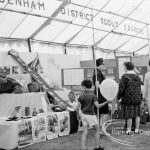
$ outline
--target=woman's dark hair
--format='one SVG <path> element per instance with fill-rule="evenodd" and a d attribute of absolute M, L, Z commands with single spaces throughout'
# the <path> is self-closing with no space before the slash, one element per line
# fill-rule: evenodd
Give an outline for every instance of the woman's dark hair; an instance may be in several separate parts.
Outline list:
<path fill-rule="evenodd" d="M 131 62 L 125 62 L 124 65 L 126 68 L 126 69 L 130 71 L 130 70 L 134 70 L 134 64 Z"/>
<path fill-rule="evenodd" d="M 92 81 L 88 79 L 84 80 L 81 84 L 83 86 L 87 88 L 88 89 L 90 89 L 92 86 Z"/>

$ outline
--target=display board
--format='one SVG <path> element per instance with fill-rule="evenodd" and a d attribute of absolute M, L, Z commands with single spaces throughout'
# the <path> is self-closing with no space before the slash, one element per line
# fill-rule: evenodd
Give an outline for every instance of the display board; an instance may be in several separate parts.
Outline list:
<path fill-rule="evenodd" d="M 102 71 L 103 75 L 107 78 L 110 78 L 116 80 L 116 68 L 114 67 L 110 68 L 106 68 L 102 69 Z M 94 71 L 94 68 L 84 68 L 84 77 L 85 79 L 89 79 L 92 80 Z"/>
<path fill-rule="evenodd" d="M 79 68 L 75 69 L 63 69 L 62 72 L 63 85 L 67 86 L 80 85 L 81 85 L 81 83 L 84 79 L 84 69 L 79 69 L 81 68 L 77 69 Z"/>
<path fill-rule="evenodd" d="M 127 62 L 132 61 L 132 57 L 130 56 L 119 56 L 115 57 L 117 58 L 117 80 L 119 81 L 124 73 L 125 73 L 124 66 L 124 62 Z"/>
<path fill-rule="evenodd" d="M 85 79 L 90 79 L 92 81 L 94 70 L 94 68 L 80 68 L 76 69 L 62 69 L 62 85 L 65 86 L 69 86 L 73 87 L 76 86 L 80 86 L 82 81 Z M 116 80 L 116 68 L 114 67 L 112 68 L 104 68 L 102 71 L 103 75 L 107 78 L 110 78 Z"/>

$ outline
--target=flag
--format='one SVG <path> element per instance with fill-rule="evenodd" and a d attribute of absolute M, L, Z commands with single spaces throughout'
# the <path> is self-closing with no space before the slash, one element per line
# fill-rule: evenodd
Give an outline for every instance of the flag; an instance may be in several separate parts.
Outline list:
<path fill-rule="evenodd" d="M 36 57 L 36 58 L 27 65 L 35 71 L 38 72 L 39 69 L 42 69 L 39 59 L 38 53 Z"/>

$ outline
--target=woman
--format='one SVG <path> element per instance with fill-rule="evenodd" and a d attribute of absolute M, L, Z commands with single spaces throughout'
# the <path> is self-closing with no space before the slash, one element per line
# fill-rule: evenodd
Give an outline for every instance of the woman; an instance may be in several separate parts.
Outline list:
<path fill-rule="evenodd" d="M 123 115 L 123 116 L 127 121 L 127 132 L 125 133 L 129 134 L 131 132 L 132 120 L 133 119 L 135 118 L 135 133 L 138 133 L 139 131 L 140 118 L 141 110 L 141 81 L 137 74 L 134 71 L 134 66 L 132 62 L 125 62 L 124 64 L 124 68 L 126 73 L 122 76 L 119 87 L 118 100 L 122 99 L 121 100 L 121 108 Z"/>
<path fill-rule="evenodd" d="M 104 67 L 104 65 L 103 58 L 100 58 L 96 60 L 97 74 L 97 82 L 96 84 L 96 79 L 95 70 L 94 72 L 93 79 L 93 83 L 95 87 L 95 89 L 94 93 L 96 94 L 96 90 L 97 92 L 96 88 L 98 88 L 98 100 L 99 104 L 105 103 L 107 101 L 102 95 L 100 91 L 99 86 L 103 81 L 104 79 L 105 81 L 105 78 L 102 72 L 101 72 Z M 104 122 L 106 122 L 109 116 L 109 107 L 107 103 L 106 105 L 99 109 L 99 113 L 100 119 L 99 117 L 100 121 L 100 134 L 103 135 L 102 130 L 102 126 Z M 97 115 L 97 109 L 95 106 L 95 112 Z"/>

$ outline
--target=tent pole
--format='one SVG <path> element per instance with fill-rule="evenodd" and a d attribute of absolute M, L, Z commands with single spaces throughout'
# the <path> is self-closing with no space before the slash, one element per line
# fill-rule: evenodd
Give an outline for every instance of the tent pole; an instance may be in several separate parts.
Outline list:
<path fill-rule="evenodd" d="M 92 48 L 93 56 L 94 64 L 95 74 L 96 80 L 95 80 L 96 94 L 98 100 L 98 93 L 97 80 L 98 82 L 97 77 L 97 71 L 96 62 L 96 58 L 95 49 L 93 45 Z M 100 121 L 99 108 L 97 108 L 97 116 L 99 125 L 100 127 Z"/>
<path fill-rule="evenodd" d="M 27 40 L 29 51 L 30 54 L 32 52 L 30 39 Z"/>
<path fill-rule="evenodd" d="M 149 33 L 148 24 L 146 24 L 147 30 L 148 43 L 149 53 L 149 60 L 150 58 L 150 46 Z"/>
<path fill-rule="evenodd" d="M 102 10 L 109 4 L 111 0 L 110 0 L 108 1 L 107 1 L 104 5 L 98 12 L 98 13 L 96 13 L 93 17 L 93 13 L 92 15 L 92 19 L 85 24 L 78 32 L 69 39 L 66 43 L 68 44 L 72 42 L 73 40 L 74 39 L 82 32 L 84 28 L 88 26 L 89 22 L 90 24 L 92 20 L 93 19 L 97 16 L 99 15 L 99 12 L 100 14 Z"/>
<path fill-rule="evenodd" d="M 98 100 L 98 93 L 97 80 L 97 72 L 96 59 L 96 55 L 94 46 L 95 44 L 95 38 L 94 27 L 93 14 L 93 10 L 91 5 L 92 22 L 93 36 L 93 44 L 92 48 L 93 56 L 94 64 L 95 72 L 95 76 L 96 80 L 95 80 L 96 94 Z M 98 124 L 100 128 L 100 121 L 99 108 L 97 108 L 97 112 Z"/>
<path fill-rule="evenodd" d="M 67 48 L 65 43 L 64 45 L 64 54 L 67 55 L 67 49 L 65 48 Z"/>

